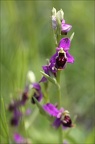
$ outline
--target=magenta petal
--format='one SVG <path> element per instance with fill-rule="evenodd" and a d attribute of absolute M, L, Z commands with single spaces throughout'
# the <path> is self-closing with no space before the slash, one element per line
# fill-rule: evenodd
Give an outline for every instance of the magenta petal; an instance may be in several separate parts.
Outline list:
<path fill-rule="evenodd" d="M 39 82 L 39 83 L 43 82 L 47 82 L 47 78 L 46 78 L 43 76 Z"/>
<path fill-rule="evenodd" d="M 71 30 L 72 26 L 68 24 L 62 24 L 61 27 L 61 31 L 64 32 L 69 32 Z"/>
<path fill-rule="evenodd" d="M 50 63 L 53 65 L 56 61 L 56 57 L 58 56 L 58 52 L 56 52 L 50 59 Z"/>
<path fill-rule="evenodd" d="M 57 114 L 57 118 L 60 118 L 63 112 L 64 112 L 64 108 L 61 108 L 59 111 L 58 116 Z"/>
<path fill-rule="evenodd" d="M 32 87 L 39 91 L 41 90 L 40 84 L 38 83 L 33 83 L 32 85 L 34 86 Z"/>
<path fill-rule="evenodd" d="M 44 65 L 46 66 L 42 66 L 43 69 L 45 73 L 49 75 L 49 71 L 50 71 L 49 65 Z"/>
<path fill-rule="evenodd" d="M 53 126 L 56 128 L 58 128 L 61 124 L 62 123 L 60 119 L 61 118 L 56 118 L 54 122 L 53 121 Z"/>
<path fill-rule="evenodd" d="M 32 114 L 31 109 L 28 108 L 25 113 L 26 115 L 27 116 L 31 114 L 31 112 Z"/>
<path fill-rule="evenodd" d="M 62 38 L 59 43 L 59 46 L 57 47 L 61 48 L 62 47 L 64 51 L 68 51 L 70 47 L 70 39 L 68 38 Z"/>
<path fill-rule="evenodd" d="M 43 109 L 47 112 L 52 116 L 56 117 L 58 115 L 59 111 L 53 104 L 49 103 L 47 103 L 47 104 L 43 106 Z"/>
<path fill-rule="evenodd" d="M 22 115 L 22 113 L 17 107 L 14 111 L 14 116 L 18 118 L 20 118 Z"/>
<path fill-rule="evenodd" d="M 63 19 L 61 23 L 61 24 L 65 24 L 65 20 Z"/>
<path fill-rule="evenodd" d="M 14 141 L 18 144 L 23 143 L 24 142 L 24 138 L 20 135 L 17 133 L 15 133 L 14 136 Z"/>
<path fill-rule="evenodd" d="M 65 141 L 64 139 L 63 144 L 69 144 L 69 143 L 66 139 Z"/>
<path fill-rule="evenodd" d="M 41 101 L 41 100 L 43 96 L 42 92 L 39 92 L 39 96 L 37 100 L 40 101 Z"/>
<path fill-rule="evenodd" d="M 67 58 L 67 62 L 70 63 L 74 63 L 74 60 L 73 56 L 72 56 L 67 52 L 66 54 Z"/>

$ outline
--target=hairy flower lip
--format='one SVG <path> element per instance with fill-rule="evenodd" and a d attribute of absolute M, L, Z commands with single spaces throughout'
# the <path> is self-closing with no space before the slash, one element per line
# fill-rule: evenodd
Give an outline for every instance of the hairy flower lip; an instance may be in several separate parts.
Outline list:
<path fill-rule="evenodd" d="M 55 60 L 56 58 L 55 68 L 59 69 L 57 70 L 62 70 L 65 66 L 67 60 L 66 53 L 62 48 L 58 51 L 58 56 L 56 56 Z"/>
<path fill-rule="evenodd" d="M 13 117 L 10 122 L 11 126 L 17 126 L 19 122 L 19 119 L 15 117 Z"/>
<path fill-rule="evenodd" d="M 63 120 L 62 121 L 63 126 L 67 127 L 71 127 L 72 126 L 72 122 L 70 116 L 65 115 Z"/>

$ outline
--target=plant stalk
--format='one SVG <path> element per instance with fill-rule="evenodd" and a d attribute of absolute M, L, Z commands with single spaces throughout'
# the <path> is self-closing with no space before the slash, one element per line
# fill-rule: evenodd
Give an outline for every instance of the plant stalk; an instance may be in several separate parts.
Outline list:
<path fill-rule="evenodd" d="M 61 93 L 60 80 L 61 71 L 58 71 L 57 76 L 58 90 L 58 107 L 60 110 L 61 106 Z M 62 144 L 63 142 L 63 133 L 62 126 L 60 126 L 59 131 L 59 143 Z"/>

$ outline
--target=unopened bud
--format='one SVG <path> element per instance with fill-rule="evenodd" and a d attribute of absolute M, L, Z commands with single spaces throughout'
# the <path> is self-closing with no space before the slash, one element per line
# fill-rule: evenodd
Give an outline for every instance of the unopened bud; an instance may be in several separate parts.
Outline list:
<path fill-rule="evenodd" d="M 52 28 L 55 29 L 56 29 L 57 25 L 56 20 L 56 16 L 52 15 Z"/>
<path fill-rule="evenodd" d="M 53 6 L 52 13 L 53 14 L 51 15 L 56 16 L 56 10 Z"/>
<path fill-rule="evenodd" d="M 64 13 L 62 9 L 58 11 L 56 15 L 57 16 L 57 20 L 58 18 L 61 22 L 62 21 L 64 17 Z"/>
<path fill-rule="evenodd" d="M 27 81 L 31 83 L 34 83 L 36 78 L 35 79 L 35 75 L 32 71 L 28 71 L 27 76 Z"/>
<path fill-rule="evenodd" d="M 74 31 L 70 37 L 70 40 L 71 42 L 74 36 Z"/>

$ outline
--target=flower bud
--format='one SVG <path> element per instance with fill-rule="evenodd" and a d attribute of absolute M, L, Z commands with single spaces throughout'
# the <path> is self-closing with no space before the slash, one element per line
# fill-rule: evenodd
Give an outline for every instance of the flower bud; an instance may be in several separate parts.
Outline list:
<path fill-rule="evenodd" d="M 71 42 L 74 36 L 74 31 L 70 37 L 70 40 Z"/>
<path fill-rule="evenodd" d="M 32 71 L 28 71 L 27 76 L 27 81 L 31 83 L 34 83 L 36 78 L 35 79 L 35 75 Z"/>
<path fill-rule="evenodd" d="M 62 21 L 64 17 L 64 13 L 62 9 L 58 11 L 56 15 L 57 19 L 60 19 L 58 20 Z"/>
<path fill-rule="evenodd" d="M 52 13 L 53 14 L 51 15 L 56 16 L 56 10 L 53 6 Z"/>
<path fill-rule="evenodd" d="M 56 16 L 52 15 L 52 28 L 55 29 L 56 29 L 57 25 L 56 20 Z"/>

